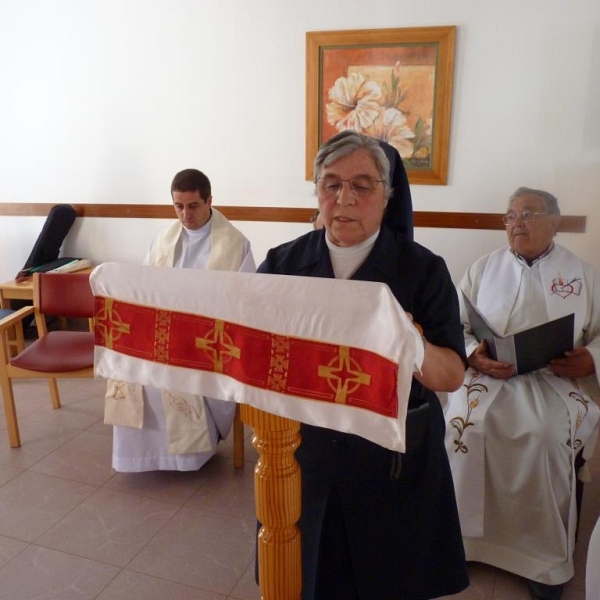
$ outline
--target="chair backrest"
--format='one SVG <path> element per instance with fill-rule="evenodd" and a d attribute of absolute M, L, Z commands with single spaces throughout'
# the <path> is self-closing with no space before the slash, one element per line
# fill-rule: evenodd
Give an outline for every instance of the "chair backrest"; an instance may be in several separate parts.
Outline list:
<path fill-rule="evenodd" d="M 34 305 L 38 311 L 45 315 L 76 318 L 92 318 L 94 314 L 94 299 L 89 280 L 89 273 L 35 273 L 33 278 L 34 292 Z"/>

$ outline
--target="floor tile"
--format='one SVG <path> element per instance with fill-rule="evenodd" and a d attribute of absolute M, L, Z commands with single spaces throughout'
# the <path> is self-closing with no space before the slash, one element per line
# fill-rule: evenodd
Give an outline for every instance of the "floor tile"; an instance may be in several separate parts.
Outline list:
<path fill-rule="evenodd" d="M 254 470 L 250 464 L 241 469 L 234 469 L 232 463 L 229 459 L 225 464 L 208 463 L 199 473 L 200 484 L 196 491 L 186 504 L 187 506 L 208 511 L 220 512 L 245 518 L 249 520 L 253 519 L 255 514 L 254 501 Z"/>
<path fill-rule="evenodd" d="M 585 595 L 585 588 L 575 588 L 571 586 L 566 586 L 561 600 L 585 600 L 586 596 Z"/>
<path fill-rule="evenodd" d="M 181 506 L 192 497 L 194 493 L 202 483 L 201 471 L 178 472 L 174 471 L 159 471 L 135 473 L 116 473 L 103 487 L 172 503 Z"/>
<path fill-rule="evenodd" d="M 116 600 L 259 600 L 260 594 L 254 580 L 254 552 L 253 469 L 257 454 L 251 443 L 251 429 L 245 428 L 246 466 L 238 471 L 232 467 L 232 436 L 220 443 L 217 455 L 199 472 L 115 473 L 110 467 L 112 448 L 112 427 L 102 424 L 102 408 L 105 385 L 103 380 L 59 380 L 63 409 L 53 411 L 45 381 L 22 380 L 15 383 L 23 445 L 20 449 L 8 448 L 4 419 L 0 413 L 0 600 L 77 600 L 81 599 Z M 575 551 L 575 578 L 565 586 L 563 600 L 583 600 L 587 549 L 590 533 L 600 514 L 600 445 L 589 465 L 593 480 L 585 486 L 579 536 Z M 524 579 L 480 563 L 470 563 L 471 586 L 461 593 L 443 600 L 531 600 Z"/>
<path fill-rule="evenodd" d="M 38 389 L 28 388 L 26 394 L 18 393 L 18 389 L 15 385 L 15 403 L 17 412 L 19 419 L 26 418 L 38 412 L 49 412 L 54 411 L 49 390 L 45 380 L 38 380 Z"/>
<path fill-rule="evenodd" d="M 118 573 L 119 570 L 115 567 L 32 545 L 27 548 L 0 571 L 0 600 L 94 600 Z"/>
<path fill-rule="evenodd" d="M 8 467 L 0 465 L 0 486 L 1 486 L 23 472 L 23 469 L 18 468 L 14 467 Z"/>
<path fill-rule="evenodd" d="M 173 582 L 126 570 L 123 570 L 100 595 L 97 600 L 226 600 L 227 596 L 200 590 L 196 588 Z"/>
<path fill-rule="evenodd" d="M 72 440 L 68 442 L 32 466 L 29 470 L 99 486 L 111 479 L 115 473 L 111 467 L 112 440 L 106 436 L 84 431 Z"/>
<path fill-rule="evenodd" d="M 252 560 L 239 582 L 231 593 L 229 597 L 232 600 L 261 600 L 260 590 L 255 579 L 255 560 Z"/>
<path fill-rule="evenodd" d="M 252 428 L 247 425 L 244 425 L 244 456 L 247 463 L 255 464 L 258 458 L 258 454 L 252 444 L 252 436 L 253 438 Z M 220 442 L 219 447 L 219 451 L 227 457 L 233 457 L 233 437 L 230 432 L 226 439 Z"/>
<path fill-rule="evenodd" d="M 97 433 L 111 438 L 112 440 L 113 429 L 112 425 L 105 425 L 101 420 L 86 430 L 92 433 Z"/>
<path fill-rule="evenodd" d="M 497 570 L 496 586 L 494 592 L 494 600 L 513 600 L 520 597 L 529 598 L 530 596 L 526 580 L 523 578 L 510 573 L 503 572 Z"/>
<path fill-rule="evenodd" d="M 100 399 L 85 399 L 77 402 L 63 403 L 62 407 L 58 409 L 54 409 L 48 401 L 48 406 L 44 406 L 38 410 L 29 412 L 19 417 L 29 420 L 46 423 L 61 425 L 78 429 L 85 429 L 103 420 L 103 410 Z"/>
<path fill-rule="evenodd" d="M 26 471 L 13 479 L 0 488 L 0 534 L 24 541 L 33 542 L 54 525 L 74 508 L 92 494 L 96 488 L 85 484 L 43 474 Z"/>
<path fill-rule="evenodd" d="M 10 448 L 6 430 L 0 431 L 0 465 L 8 466 L 26 469 L 79 434 L 81 430 L 58 425 L 37 422 L 19 418 L 19 425 L 21 440 L 21 448 Z"/>
<path fill-rule="evenodd" d="M 0 567 L 1 567 L 27 547 L 28 543 L 3 536 L 0 536 Z"/>
<path fill-rule="evenodd" d="M 104 396 L 106 392 L 106 380 L 101 378 L 96 379 L 82 378 L 74 378 L 72 379 L 63 379 L 59 381 L 59 389 L 63 404 L 67 404 L 71 402 L 77 402 L 83 399 L 90 399 L 94 398 L 99 400 L 103 405 Z"/>
<path fill-rule="evenodd" d="M 89 497 L 38 540 L 39 544 L 69 553 L 119 566 L 125 566 L 178 510 L 176 505 L 102 488 Z"/>
<path fill-rule="evenodd" d="M 182 508 L 177 514 L 153 539 L 128 566 L 129 569 L 227 595 L 236 585 L 253 559 L 254 547 L 255 521 L 249 522 L 239 518 L 187 508 Z"/>

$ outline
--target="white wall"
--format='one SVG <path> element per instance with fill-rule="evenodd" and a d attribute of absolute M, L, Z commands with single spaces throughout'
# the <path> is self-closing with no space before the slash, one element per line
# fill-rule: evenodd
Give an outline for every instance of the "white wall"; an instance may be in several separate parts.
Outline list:
<path fill-rule="evenodd" d="M 304 181 L 305 73 L 305 32 L 313 30 L 454 25 L 458 26 L 448 186 L 412 186 L 415 210 L 501 212 L 510 193 L 521 184 L 544 188 L 558 195 L 564 213 L 588 216 L 587 234 L 561 234 L 558 240 L 600 267 L 598 229 L 600 218 L 600 3 L 596 0 L 477 0 L 364 1 L 352 0 L 103 0 L 0 0 L 0 202 L 169 203 L 169 184 L 175 172 L 188 166 L 203 169 L 213 182 L 215 204 L 311 207 L 314 203 L 311 185 Z M 66 240 L 65 253 L 88 256 L 94 260 L 140 261 L 151 238 L 166 223 L 162 220 L 79 219 Z M 477 256 L 504 243 L 503 232 L 417 229 L 415 238 L 445 257 L 456 279 Z M 43 217 L 0 217 L 0 280 L 10 278 L 22 266 L 43 224 Z M 269 247 L 305 232 L 308 225 L 237 223 L 250 238 L 259 261 Z"/>

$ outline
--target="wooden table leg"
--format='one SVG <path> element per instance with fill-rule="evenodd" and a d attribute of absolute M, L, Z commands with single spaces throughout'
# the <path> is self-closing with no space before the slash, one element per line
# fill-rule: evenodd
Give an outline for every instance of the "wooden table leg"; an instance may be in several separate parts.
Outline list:
<path fill-rule="evenodd" d="M 294 453 L 300 442 L 300 423 L 262 411 L 243 403 L 240 407 L 242 420 L 254 429 L 253 445 L 259 454 L 254 476 L 255 490 L 256 516 L 262 525 L 258 535 L 259 582 L 262 600 L 299 600 L 301 596 L 301 556 L 300 533 L 296 524 L 300 517 L 301 509 L 301 474 Z"/>
<path fill-rule="evenodd" d="M 242 420 L 241 420 L 240 405 L 236 404 L 235 414 L 233 424 L 233 463 L 235 468 L 243 468 L 245 463 L 244 434 L 244 426 Z"/>

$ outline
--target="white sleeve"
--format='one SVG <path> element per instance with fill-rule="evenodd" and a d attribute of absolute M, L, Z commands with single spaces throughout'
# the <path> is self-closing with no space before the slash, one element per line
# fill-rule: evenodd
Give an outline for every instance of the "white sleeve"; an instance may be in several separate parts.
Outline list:
<path fill-rule="evenodd" d="M 150 257 L 153 246 L 154 246 L 155 240 L 153 239 L 147 251 L 143 260 L 142 265 L 146 265 L 144 266 L 150 265 Z"/>
<path fill-rule="evenodd" d="M 239 269 L 239 272 L 247 272 L 252 273 L 256 272 L 256 267 L 251 248 L 250 242 L 245 238 L 243 248 L 243 256 L 242 263 Z"/>
<path fill-rule="evenodd" d="M 465 350 L 468 358 L 479 344 L 471 329 L 463 294 L 469 298 L 476 305 L 476 300 L 478 285 L 474 280 L 478 277 L 475 274 L 478 262 L 473 265 L 471 265 L 457 286 L 457 292 L 460 308 L 460 318 L 464 328 Z M 481 273 L 478 273 L 480 279 Z"/>
<path fill-rule="evenodd" d="M 589 320 L 584 324 L 585 332 L 585 346 L 592 356 L 596 369 L 596 378 L 600 384 L 600 280 L 597 271 L 590 265 L 585 264 L 584 267 L 584 275 L 586 282 L 586 286 L 588 290 L 590 307 L 589 310 Z"/>

